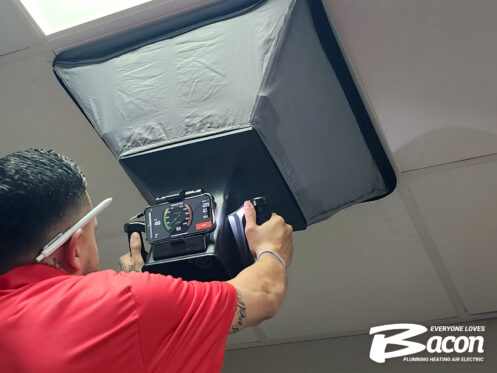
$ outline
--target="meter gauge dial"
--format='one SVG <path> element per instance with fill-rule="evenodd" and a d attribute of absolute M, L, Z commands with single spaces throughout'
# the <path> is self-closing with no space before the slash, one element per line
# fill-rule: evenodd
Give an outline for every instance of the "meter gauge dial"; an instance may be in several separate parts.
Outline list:
<path fill-rule="evenodd" d="M 192 211 L 190 205 L 183 203 L 184 204 L 173 205 L 169 207 L 164 211 L 163 220 L 164 226 L 167 231 L 172 235 L 186 233 L 192 222 Z"/>

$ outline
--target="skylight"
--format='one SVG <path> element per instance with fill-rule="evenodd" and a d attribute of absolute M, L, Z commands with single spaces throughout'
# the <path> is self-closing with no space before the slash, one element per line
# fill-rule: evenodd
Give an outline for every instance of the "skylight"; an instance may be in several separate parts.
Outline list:
<path fill-rule="evenodd" d="M 151 1 L 152 0 L 89 0 L 79 1 L 57 0 L 20 0 L 21 2 L 44 33 L 46 36 L 75 26 L 80 25 L 141 4 Z"/>

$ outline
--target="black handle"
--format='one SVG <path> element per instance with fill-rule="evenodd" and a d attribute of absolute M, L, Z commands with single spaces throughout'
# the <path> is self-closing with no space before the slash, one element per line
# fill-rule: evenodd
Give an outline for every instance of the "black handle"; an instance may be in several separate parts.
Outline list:
<path fill-rule="evenodd" d="M 254 262 L 254 258 L 251 252 L 246 239 L 245 230 L 246 222 L 244 212 L 244 207 L 243 205 L 238 209 L 227 217 L 230 225 L 236 245 L 239 250 L 242 268 L 244 268 L 250 265 Z M 254 207 L 256 212 L 256 224 L 261 225 L 270 219 L 272 214 L 267 198 L 263 197 L 257 197 L 250 200 Z"/>
<path fill-rule="evenodd" d="M 253 205 L 255 209 L 256 213 L 256 225 L 262 225 L 271 218 L 272 212 L 270 209 L 269 204 L 267 198 L 263 197 L 256 197 L 250 200 Z M 244 239 L 247 250 L 246 250 L 248 257 L 248 263 L 250 264 L 254 262 L 254 259 L 248 245 L 245 234 L 244 235 Z M 245 219 L 243 225 L 245 228 Z"/>
<path fill-rule="evenodd" d="M 257 197 L 252 199 L 251 198 L 251 202 L 254 206 L 256 211 L 256 221 L 257 225 L 261 225 L 270 219 L 271 217 L 272 212 L 271 211 L 266 197 Z"/>

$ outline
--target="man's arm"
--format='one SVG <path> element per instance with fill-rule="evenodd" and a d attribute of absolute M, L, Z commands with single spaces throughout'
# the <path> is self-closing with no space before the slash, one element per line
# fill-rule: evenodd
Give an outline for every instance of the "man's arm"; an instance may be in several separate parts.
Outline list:
<path fill-rule="evenodd" d="M 248 327 L 258 325 L 263 321 L 274 316 L 278 310 L 286 293 L 287 283 L 286 270 L 276 256 L 270 253 L 264 253 L 257 262 L 241 271 L 237 276 L 228 282 L 236 288 L 238 297 L 237 306 L 231 328 L 231 334 Z M 292 227 L 285 223 L 283 219 L 274 213 L 269 221 L 257 227 L 255 210 L 252 204 L 246 202 L 245 211 L 246 227 L 245 231 L 250 249 L 255 257 L 264 250 L 270 250 L 276 252 L 289 267 L 293 254 Z"/>
<path fill-rule="evenodd" d="M 262 254 L 257 262 L 241 271 L 237 276 L 228 282 L 236 288 L 238 298 L 237 305 L 231 328 L 231 333 L 237 332 L 247 327 L 258 325 L 263 321 L 274 316 L 279 308 L 285 295 L 287 286 L 287 279 L 286 270 L 278 259 L 270 253 Z M 248 243 L 254 257 L 264 250 L 271 250 L 277 253 L 289 267 L 293 254 L 292 227 L 286 223 L 282 217 L 273 214 L 270 220 L 259 227 L 256 223 L 256 214 L 253 206 L 249 201 L 245 206 L 246 227 L 245 231 Z M 120 270 L 127 272 L 136 271 L 140 272 L 144 263 L 141 254 L 141 243 L 138 233 L 133 233 L 130 240 L 130 252 L 120 257 Z"/>

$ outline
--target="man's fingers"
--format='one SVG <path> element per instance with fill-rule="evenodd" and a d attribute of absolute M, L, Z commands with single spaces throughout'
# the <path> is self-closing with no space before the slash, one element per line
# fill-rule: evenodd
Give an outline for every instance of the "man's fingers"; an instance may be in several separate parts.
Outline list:
<path fill-rule="evenodd" d="M 130 242 L 131 256 L 133 256 L 135 254 L 141 255 L 141 242 L 139 233 L 135 232 L 133 232 L 130 238 Z"/>
<path fill-rule="evenodd" d="M 251 202 L 245 200 L 244 205 L 244 210 L 246 222 L 246 229 L 249 228 L 256 226 L 256 212 L 254 207 Z"/>

